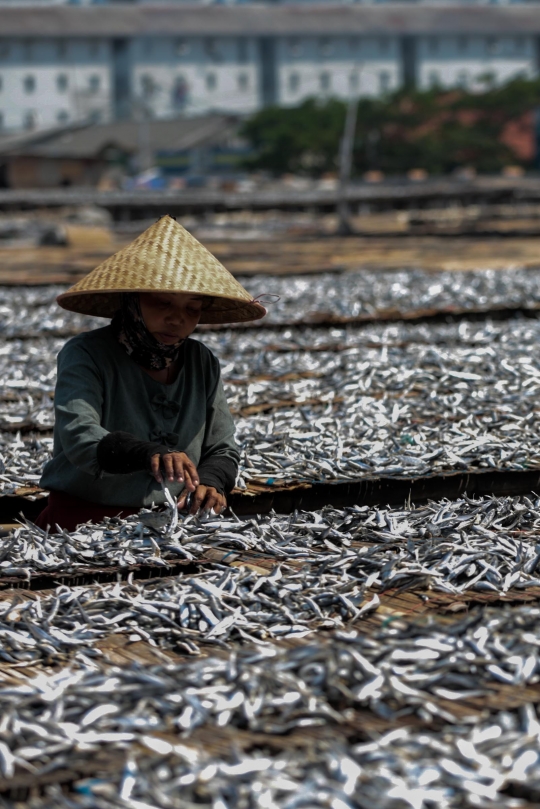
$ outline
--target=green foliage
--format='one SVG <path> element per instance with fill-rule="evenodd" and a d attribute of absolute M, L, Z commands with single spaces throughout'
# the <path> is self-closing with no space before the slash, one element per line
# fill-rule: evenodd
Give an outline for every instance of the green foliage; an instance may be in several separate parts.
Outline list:
<path fill-rule="evenodd" d="M 320 102 L 314 99 L 308 99 L 299 106 L 294 108 L 272 107 L 262 110 L 245 123 L 242 135 L 247 138 L 255 149 L 256 155 L 248 161 L 248 167 L 265 169 L 277 174 L 288 172 L 312 175 L 317 175 L 336 168 L 337 148 L 343 129 L 345 117 L 345 105 L 340 101 L 332 99 L 325 102 Z"/>
<path fill-rule="evenodd" d="M 432 173 L 445 173 L 465 164 L 483 172 L 493 172 L 508 164 L 521 162 L 502 138 L 506 127 L 540 105 L 540 81 L 518 78 L 498 87 L 486 75 L 484 85 L 486 91 L 473 93 L 462 90 L 397 91 L 383 99 L 360 99 L 354 146 L 354 170 L 357 175 L 369 169 L 379 169 L 390 174 L 404 172 L 413 167 L 423 168 Z M 308 99 L 296 108 L 273 107 L 260 111 L 244 124 L 243 133 L 254 149 L 254 156 L 249 159 L 249 168 L 266 170 L 276 174 L 290 172 L 315 176 L 337 169 L 339 145 L 343 130 L 347 104 L 337 99 L 322 101 Z"/>

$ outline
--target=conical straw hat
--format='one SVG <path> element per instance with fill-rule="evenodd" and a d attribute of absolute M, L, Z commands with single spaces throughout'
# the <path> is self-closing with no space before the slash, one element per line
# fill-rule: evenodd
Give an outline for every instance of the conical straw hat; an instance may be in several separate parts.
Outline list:
<path fill-rule="evenodd" d="M 228 323 L 249 321 L 263 317 L 266 313 L 265 308 L 257 302 L 252 297 L 208 250 L 170 216 L 164 216 L 123 249 L 113 255 L 56 299 L 64 309 L 84 314 L 111 318 L 120 307 L 122 292 L 151 292 L 155 291 L 178 292 L 212 296 L 213 300 L 209 307 L 203 309 L 200 323 Z"/>

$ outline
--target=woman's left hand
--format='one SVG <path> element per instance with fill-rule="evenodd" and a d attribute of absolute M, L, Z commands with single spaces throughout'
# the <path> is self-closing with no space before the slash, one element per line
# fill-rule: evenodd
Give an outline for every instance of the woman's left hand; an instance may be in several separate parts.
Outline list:
<path fill-rule="evenodd" d="M 226 497 L 214 488 L 200 484 L 193 494 L 189 513 L 195 515 L 201 509 L 205 511 L 209 511 L 213 509 L 216 514 L 220 514 L 227 506 Z M 189 493 L 184 489 L 178 501 L 178 509 L 181 510 L 185 507 L 186 500 Z"/>

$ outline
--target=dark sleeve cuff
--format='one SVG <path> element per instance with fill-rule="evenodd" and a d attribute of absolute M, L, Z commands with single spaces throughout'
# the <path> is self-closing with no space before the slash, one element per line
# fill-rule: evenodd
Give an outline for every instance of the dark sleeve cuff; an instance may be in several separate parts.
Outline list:
<path fill-rule="evenodd" d="M 238 468 L 237 464 L 230 458 L 223 456 L 211 456 L 200 463 L 197 469 L 200 483 L 203 485 L 212 487 L 222 494 L 228 495 L 234 487 Z"/>
<path fill-rule="evenodd" d="M 150 471 L 150 458 L 156 454 L 164 454 L 170 451 L 169 448 L 157 442 L 142 441 L 127 432 L 117 431 L 110 433 L 102 438 L 97 447 L 97 460 L 101 470 L 111 474 L 127 474 L 138 471 L 145 470 Z"/>

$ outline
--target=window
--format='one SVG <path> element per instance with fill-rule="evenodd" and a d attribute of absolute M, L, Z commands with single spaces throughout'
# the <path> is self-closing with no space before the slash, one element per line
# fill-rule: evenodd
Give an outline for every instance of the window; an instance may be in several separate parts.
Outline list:
<path fill-rule="evenodd" d="M 248 43 L 246 37 L 240 37 L 237 41 L 237 56 L 239 64 L 246 64 L 248 61 Z"/>
<path fill-rule="evenodd" d="M 190 50 L 190 46 L 188 41 L 184 39 L 177 39 L 175 46 L 175 52 L 177 56 L 184 56 L 188 54 Z"/>
<path fill-rule="evenodd" d="M 217 42 L 214 38 L 206 38 L 204 42 L 204 46 L 205 52 L 211 59 L 216 60 L 220 59 L 220 55 L 218 47 Z"/>
<path fill-rule="evenodd" d="M 329 56 L 333 52 L 333 48 L 331 40 L 327 38 L 323 38 L 319 40 L 319 51 L 320 55 L 325 56 Z"/>
<path fill-rule="evenodd" d="M 4 58 L 3 59 L 7 58 L 10 54 L 10 45 L 4 42 L 0 44 L 0 58 Z"/>
<path fill-rule="evenodd" d="M 206 76 L 206 87 L 208 91 L 212 91 L 216 90 L 217 86 L 217 78 L 215 73 L 207 73 Z"/>
<path fill-rule="evenodd" d="M 439 50 L 439 39 L 436 37 L 430 37 L 428 41 L 428 47 L 429 53 L 433 55 L 438 54 Z"/>
<path fill-rule="evenodd" d="M 88 83 L 89 89 L 91 93 L 97 93 L 100 88 L 101 80 L 99 75 L 94 74 L 89 77 Z"/>
<path fill-rule="evenodd" d="M 95 110 L 91 110 L 89 114 L 89 118 L 90 122 L 96 124 L 101 122 L 103 117 L 102 112 L 101 110 L 97 109 Z"/>
<path fill-rule="evenodd" d="M 65 110 L 62 110 L 58 111 L 57 116 L 56 116 L 58 124 L 62 125 L 66 124 L 69 120 L 69 113 Z"/>
<path fill-rule="evenodd" d="M 433 89 L 435 89 L 441 86 L 441 82 L 440 75 L 438 71 L 433 70 L 428 73 L 428 86 Z"/>
<path fill-rule="evenodd" d="M 25 93 L 30 94 L 35 91 L 36 83 L 35 77 L 32 75 L 27 75 L 23 81 L 23 85 Z"/>
<path fill-rule="evenodd" d="M 249 76 L 245 73 L 239 74 L 237 80 L 239 92 L 240 91 L 244 92 L 248 90 L 249 86 Z"/>
<path fill-rule="evenodd" d="M 349 75 L 349 90 L 353 93 L 358 91 L 360 83 L 359 76 L 358 72 L 354 72 Z"/>
<path fill-rule="evenodd" d="M 526 41 L 525 37 L 517 36 L 514 40 L 514 53 L 519 54 L 525 53 L 527 49 L 526 45 Z"/>
<path fill-rule="evenodd" d="M 145 39 L 144 42 L 144 53 L 147 57 L 148 56 L 152 55 L 153 51 L 153 46 L 154 44 L 152 39 Z"/>
<path fill-rule="evenodd" d="M 60 92 L 65 92 L 68 87 L 68 76 L 65 74 L 59 74 L 56 79 L 57 90 Z"/>
<path fill-rule="evenodd" d="M 331 86 L 331 78 L 330 73 L 326 72 L 320 73 L 319 80 L 320 89 L 323 93 L 329 91 Z"/>
<path fill-rule="evenodd" d="M 89 42 L 88 48 L 89 56 L 94 58 L 100 55 L 100 43 L 94 39 Z"/>
<path fill-rule="evenodd" d="M 463 89 L 467 89 L 469 82 L 469 77 L 467 72 L 463 70 L 460 70 L 457 76 L 457 85 Z"/>
<path fill-rule="evenodd" d="M 290 93 L 297 93 L 300 88 L 300 75 L 297 73 L 291 73 L 288 78 L 288 83 Z"/>
<path fill-rule="evenodd" d="M 358 37 L 350 37 L 349 40 L 349 48 L 351 52 L 357 52 L 359 49 L 360 45 L 360 41 Z"/>
<path fill-rule="evenodd" d="M 187 82 L 184 76 L 179 76 L 175 79 L 172 91 L 172 101 L 174 106 L 179 109 L 184 108 L 187 102 L 189 87 Z"/>
<path fill-rule="evenodd" d="M 59 40 L 57 43 L 56 50 L 57 48 L 57 54 L 59 58 L 63 58 L 67 56 L 68 52 L 68 44 L 67 42 L 63 40 Z"/>
<path fill-rule="evenodd" d="M 388 91 L 390 86 L 390 74 L 386 71 L 381 71 L 379 74 L 379 92 L 384 93 Z"/>
<path fill-rule="evenodd" d="M 468 49 L 468 38 L 464 36 L 460 36 L 457 40 L 457 48 L 460 53 L 465 53 Z"/>
<path fill-rule="evenodd" d="M 35 111 L 28 111 L 24 114 L 23 121 L 23 125 L 25 129 L 31 129 L 35 128 L 37 121 L 37 116 Z"/>
<path fill-rule="evenodd" d="M 154 95 L 156 91 L 156 87 L 154 79 L 151 75 L 145 74 L 141 76 L 141 90 L 142 96 L 146 99 L 150 99 Z"/>
<path fill-rule="evenodd" d="M 387 53 L 389 50 L 390 44 L 388 38 L 384 37 L 380 37 L 378 41 L 378 49 L 380 53 Z"/>
<path fill-rule="evenodd" d="M 33 40 L 29 39 L 29 40 L 24 41 L 23 46 L 24 53 L 24 57 L 26 61 L 31 61 L 34 56 L 34 48 L 35 44 Z"/>
<path fill-rule="evenodd" d="M 302 46 L 300 40 L 296 37 L 291 37 L 288 41 L 288 49 L 290 54 L 295 57 L 300 56 L 302 52 Z"/>
<path fill-rule="evenodd" d="M 498 38 L 494 37 L 488 37 L 486 41 L 486 49 L 488 54 L 493 55 L 497 54 L 500 49 L 500 44 Z"/>

